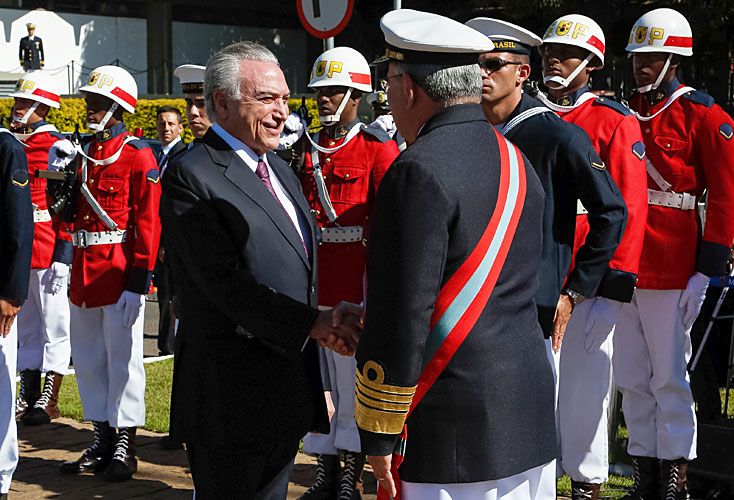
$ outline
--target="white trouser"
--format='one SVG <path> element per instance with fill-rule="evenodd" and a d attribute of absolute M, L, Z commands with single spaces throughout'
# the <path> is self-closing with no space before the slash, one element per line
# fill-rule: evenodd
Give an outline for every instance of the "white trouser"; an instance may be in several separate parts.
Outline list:
<path fill-rule="evenodd" d="M 18 463 L 19 456 L 18 451 L 17 433 L 15 417 L 16 367 L 17 339 L 17 317 L 8 335 L 4 338 L 0 335 L 0 494 L 8 493 L 12 477 Z"/>
<path fill-rule="evenodd" d="M 585 347 L 586 333 L 585 324 L 594 301 L 587 300 L 575 307 L 564 336 L 560 359 L 558 411 L 557 415 L 560 431 L 561 466 L 572 480 L 597 484 L 605 482 L 608 477 L 608 413 L 612 382 L 613 330 L 597 351 L 588 353 Z"/>
<path fill-rule="evenodd" d="M 472 483 L 438 484 L 401 482 L 403 500 L 554 500 L 556 496 L 556 464 L 554 460 L 548 463 L 506 478 L 495 480 Z"/>
<path fill-rule="evenodd" d="M 326 363 L 331 389 L 331 395 L 335 410 L 334 417 L 330 420 L 330 434 L 320 434 L 310 433 L 304 437 L 304 451 L 311 454 L 321 454 L 334 455 L 338 454 L 338 450 L 357 452 L 361 450 L 359 435 L 354 416 L 356 376 L 356 359 L 352 356 L 341 356 L 326 348 L 322 353 L 321 360 Z"/>
<path fill-rule="evenodd" d="M 114 304 L 100 307 L 88 308 L 71 305 L 71 346 L 79 391 L 83 405 L 85 419 L 93 421 L 107 421 L 113 427 L 118 428 L 143 426 L 145 422 L 145 374 L 143 362 L 143 336 L 145 303 L 141 308 L 140 313 L 132 328 L 124 328 L 123 323 L 123 310 L 117 311 Z"/>
<path fill-rule="evenodd" d="M 70 353 L 69 326 L 70 320 L 69 305 L 66 287 L 66 277 L 61 290 L 54 295 L 41 282 L 48 269 L 32 269 L 30 276 L 28 298 L 24 304 L 17 318 L 18 326 L 18 360 L 17 367 L 18 371 L 29 370 L 40 370 L 44 373 L 49 372 L 54 372 L 64 375 L 68 372 Z"/>
<path fill-rule="evenodd" d="M 552 339 L 545 339 L 546 351 L 549 363 L 551 367 L 554 380 L 554 411 L 556 428 L 557 444 L 558 449 L 560 450 L 560 433 L 558 409 L 559 379 L 560 359 L 560 351 L 557 353 L 552 350 Z M 564 475 L 564 472 L 559 458 L 556 462 L 557 468 L 556 474 L 559 478 Z"/>
<path fill-rule="evenodd" d="M 696 456 L 696 420 L 687 367 L 692 351 L 689 329 L 684 329 L 681 312 L 678 306 L 682 290 L 641 290 L 637 289 L 634 294 L 632 302 L 623 306 L 617 326 L 614 341 L 614 369 L 617 386 L 623 396 L 623 410 L 629 434 L 628 453 L 633 456 L 652 457 L 669 460 L 683 458 L 692 461 Z"/>

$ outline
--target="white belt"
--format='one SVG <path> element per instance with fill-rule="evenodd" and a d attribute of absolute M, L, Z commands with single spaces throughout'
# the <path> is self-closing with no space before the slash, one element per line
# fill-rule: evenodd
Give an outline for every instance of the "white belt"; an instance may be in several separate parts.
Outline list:
<path fill-rule="evenodd" d="M 588 214 L 588 211 L 584 206 L 581 201 L 582 200 L 577 200 L 577 215 L 583 215 Z"/>
<path fill-rule="evenodd" d="M 50 213 L 47 209 L 33 209 L 33 217 L 34 223 L 46 222 L 52 220 Z"/>
<path fill-rule="evenodd" d="M 321 229 L 322 243 L 349 243 L 362 241 L 363 237 L 363 226 L 348 226 L 346 227 L 327 227 Z"/>
<path fill-rule="evenodd" d="M 648 188 L 648 204 L 679 209 L 682 210 L 693 210 L 696 206 L 696 197 L 688 193 L 681 193 L 657 191 Z"/>
<path fill-rule="evenodd" d="M 81 248 L 85 248 L 89 246 L 108 244 L 115 244 L 123 242 L 126 240 L 127 231 L 123 230 L 124 231 L 117 230 L 113 231 L 91 232 L 82 230 L 71 233 L 73 246 Z"/>

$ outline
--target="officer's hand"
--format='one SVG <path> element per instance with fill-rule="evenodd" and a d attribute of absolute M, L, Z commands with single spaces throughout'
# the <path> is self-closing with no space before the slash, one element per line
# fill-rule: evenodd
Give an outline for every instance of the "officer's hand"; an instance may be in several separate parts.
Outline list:
<path fill-rule="evenodd" d="M 686 288 L 683 292 L 680 299 L 679 304 L 682 314 L 682 318 L 685 330 L 689 330 L 695 321 L 700 311 L 705 299 L 710 278 L 702 273 L 698 272 L 689 278 Z"/>
<path fill-rule="evenodd" d="M 361 311 L 360 307 L 353 304 L 345 303 L 340 303 L 337 307 L 331 310 L 320 311 L 320 313 L 310 332 L 310 336 L 319 342 L 321 346 L 333 350 L 339 354 L 345 356 L 353 355 L 356 349 L 361 328 L 361 315 L 354 315 L 354 306 Z"/>
<path fill-rule="evenodd" d="M 586 320 L 585 328 L 586 334 L 585 343 L 585 347 L 588 353 L 592 353 L 597 351 L 609 336 L 617 322 L 617 319 L 622 307 L 622 303 L 618 301 L 608 299 L 601 297 L 591 299 L 593 301 Z"/>
<path fill-rule="evenodd" d="M 567 325 L 574 307 L 571 298 L 565 294 L 561 294 L 557 303 L 553 322 L 552 345 L 553 352 L 559 352 L 562 344 L 563 337 L 565 333 Z"/>
<path fill-rule="evenodd" d="M 166 262 L 165 261 L 165 248 L 162 246 L 159 247 L 158 256 L 158 260 L 162 263 Z"/>
<path fill-rule="evenodd" d="M 7 299 L 0 298 L 0 333 L 3 338 L 9 335 L 11 328 L 16 317 L 20 310 L 20 302 Z"/>
<path fill-rule="evenodd" d="M 63 289 L 64 289 L 69 272 L 69 265 L 59 262 L 53 262 L 44 274 L 41 281 L 45 288 L 47 293 L 55 295 Z"/>
<path fill-rule="evenodd" d="M 385 489 L 389 493 L 390 498 L 394 498 L 397 494 L 396 486 L 391 471 L 392 455 L 382 456 L 374 456 L 368 455 L 367 458 L 373 469 L 374 474 L 381 488 Z"/>
<path fill-rule="evenodd" d="M 122 323 L 124 328 L 131 328 L 138 318 L 143 305 L 145 301 L 145 296 L 141 294 L 136 293 L 126 290 L 124 290 L 114 308 L 119 311 L 123 311 L 123 319 Z"/>

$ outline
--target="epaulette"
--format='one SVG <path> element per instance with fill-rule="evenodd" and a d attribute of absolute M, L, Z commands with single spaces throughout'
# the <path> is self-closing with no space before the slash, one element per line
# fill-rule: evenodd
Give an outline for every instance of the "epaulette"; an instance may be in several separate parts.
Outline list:
<path fill-rule="evenodd" d="M 146 148 L 150 148 L 150 144 L 145 140 L 137 139 L 139 140 L 134 140 L 127 142 L 127 145 L 139 150 L 145 149 Z"/>
<path fill-rule="evenodd" d="M 684 93 L 682 97 L 684 97 L 693 102 L 699 104 L 706 106 L 708 108 L 712 107 L 715 103 L 714 98 L 708 94 L 701 91 L 695 90 L 688 92 Z"/>
<path fill-rule="evenodd" d="M 629 108 L 622 104 L 609 98 L 605 97 L 597 97 L 591 105 L 596 105 L 605 106 L 615 110 L 624 116 L 631 115 L 632 113 Z"/>
<path fill-rule="evenodd" d="M 388 133 L 381 128 L 375 126 L 367 125 L 363 125 L 361 129 L 364 132 L 371 135 L 381 142 L 384 143 L 391 139 Z"/>

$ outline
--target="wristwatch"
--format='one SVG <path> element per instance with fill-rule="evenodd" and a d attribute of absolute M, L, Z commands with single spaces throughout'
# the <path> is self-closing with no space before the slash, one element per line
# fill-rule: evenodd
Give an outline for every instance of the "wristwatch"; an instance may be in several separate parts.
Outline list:
<path fill-rule="evenodd" d="M 560 292 L 565 295 L 566 295 L 570 298 L 574 308 L 586 299 L 586 297 L 579 293 L 569 288 L 565 288 Z"/>

